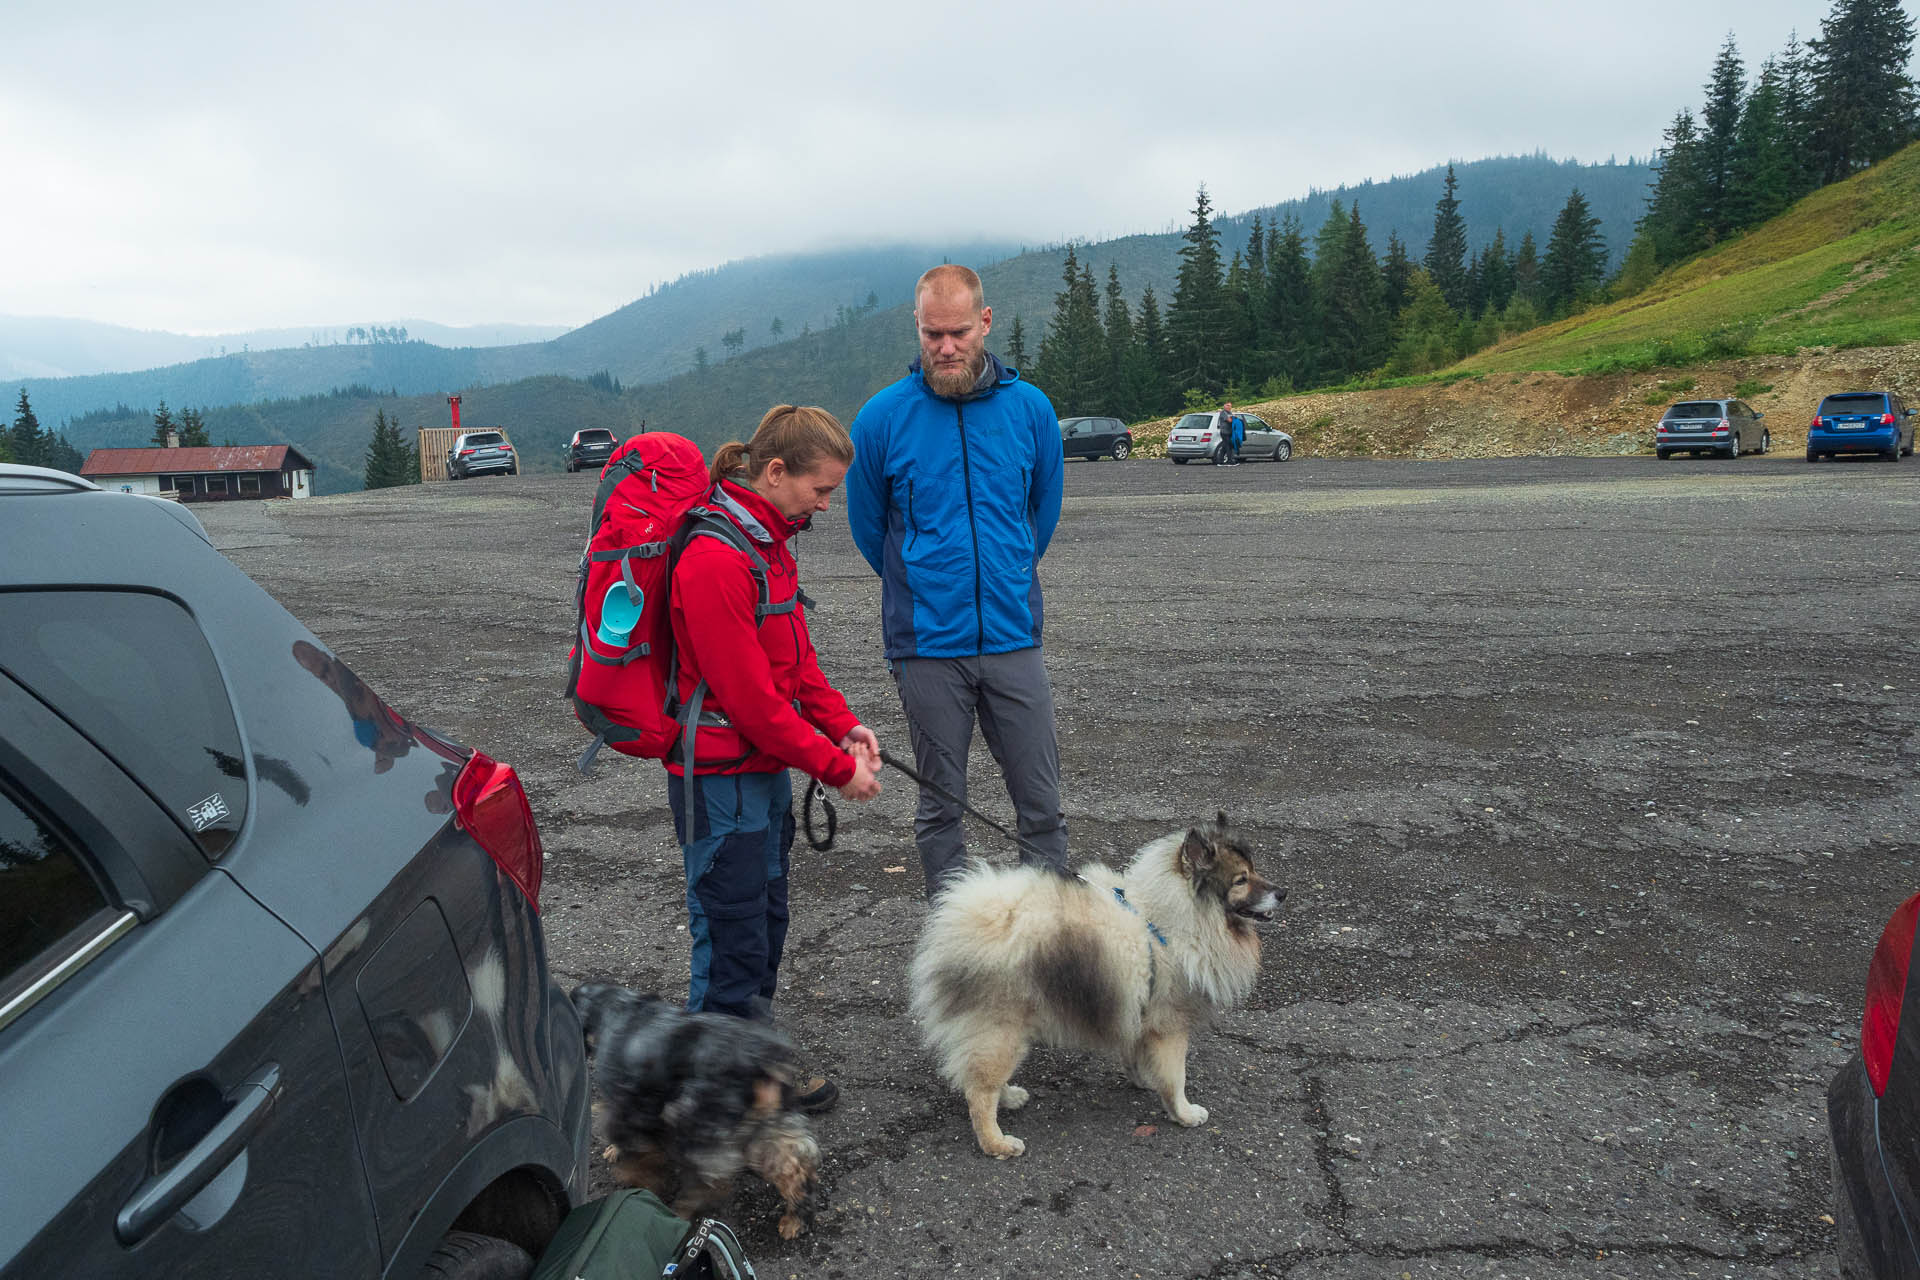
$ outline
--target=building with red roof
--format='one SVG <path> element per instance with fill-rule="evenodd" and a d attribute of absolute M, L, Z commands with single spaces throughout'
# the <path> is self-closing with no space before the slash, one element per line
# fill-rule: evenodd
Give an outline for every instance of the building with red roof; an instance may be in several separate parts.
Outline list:
<path fill-rule="evenodd" d="M 290 445 L 184 447 L 173 444 L 163 447 L 95 449 L 88 455 L 80 474 L 103 487 L 169 498 L 185 502 L 310 497 L 313 492 L 314 464 Z"/>

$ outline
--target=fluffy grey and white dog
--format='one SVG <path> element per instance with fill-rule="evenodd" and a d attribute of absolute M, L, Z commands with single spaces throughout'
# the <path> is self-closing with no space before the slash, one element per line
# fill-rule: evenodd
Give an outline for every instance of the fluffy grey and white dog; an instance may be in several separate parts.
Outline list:
<path fill-rule="evenodd" d="M 1034 868 L 997 868 L 977 863 L 941 893 L 921 937 L 912 968 L 913 1007 L 945 1079 L 967 1099 L 975 1136 L 983 1152 L 1001 1158 L 1022 1155 L 1026 1144 L 1000 1130 L 997 1112 L 1021 1107 L 1029 1095 L 1010 1079 L 1033 1043 L 1106 1051 L 1120 1058 L 1136 1082 L 1157 1092 L 1170 1116 L 1187 1127 L 1205 1123 L 1209 1112 L 1185 1097 L 1186 1058 L 1191 1031 L 1213 1012 L 1247 998 L 1257 975 L 1262 945 L 1252 922 L 1272 919 L 1286 893 L 1260 877 L 1248 847 L 1222 815 L 1144 846 L 1120 875 L 1096 862 L 1072 879 Z"/>

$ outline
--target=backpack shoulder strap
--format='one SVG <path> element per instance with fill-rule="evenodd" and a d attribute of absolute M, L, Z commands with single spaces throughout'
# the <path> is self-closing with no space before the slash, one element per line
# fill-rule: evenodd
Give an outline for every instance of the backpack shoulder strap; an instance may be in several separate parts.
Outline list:
<path fill-rule="evenodd" d="M 711 537 L 740 551 L 746 558 L 758 592 L 755 619 L 756 625 L 769 616 L 791 612 L 797 600 L 771 603 L 767 561 L 748 537 L 721 510 L 701 505 L 690 510 L 677 538 L 674 553 L 676 559 L 694 537 Z"/>
<path fill-rule="evenodd" d="M 628 453 L 616 463 L 608 467 L 597 488 L 592 508 L 588 532 L 589 538 L 598 530 L 603 520 L 606 505 L 618 484 L 630 476 L 640 476 L 646 473 L 646 467 L 637 453 Z M 657 489 L 657 478 L 649 482 Z"/>

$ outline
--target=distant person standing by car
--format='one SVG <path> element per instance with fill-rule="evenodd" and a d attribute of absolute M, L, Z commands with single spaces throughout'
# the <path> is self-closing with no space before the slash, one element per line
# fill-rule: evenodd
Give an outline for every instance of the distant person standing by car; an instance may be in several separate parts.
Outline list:
<path fill-rule="evenodd" d="M 767 412 L 750 442 L 722 445 L 711 465 L 715 488 L 707 503 L 732 523 L 751 552 L 720 536 L 691 536 L 673 571 L 671 620 L 679 663 L 676 695 L 683 705 L 703 679 L 708 687 L 694 740 L 692 785 L 685 778 L 684 749 L 669 764 L 669 798 L 684 859 L 692 950 L 689 1009 L 769 1018 L 789 920 L 788 879 L 795 829 L 789 768 L 799 768 L 856 802 L 878 795 L 879 744 L 821 673 L 807 627 L 790 538 L 827 506 L 854 456 L 846 429 L 824 409 L 781 405 Z M 802 1091 L 802 1109 L 824 1110 L 838 1090 L 822 1079 Z M 756 559 L 763 567 L 767 615 L 762 623 Z"/>
<path fill-rule="evenodd" d="M 1217 466 L 1227 465 L 1234 450 L 1234 414 L 1231 402 L 1226 402 L 1216 414 L 1214 423 L 1217 440 L 1212 462 Z"/>
<path fill-rule="evenodd" d="M 1241 456 L 1245 438 L 1245 418 L 1236 412 L 1231 419 L 1231 437 L 1232 456 L 1231 465 L 1239 465 L 1242 460 Z"/>
<path fill-rule="evenodd" d="M 985 350 L 992 321 L 977 274 L 963 266 L 943 265 L 925 272 L 915 288 L 915 320 L 921 352 L 907 376 L 871 398 L 853 422 L 854 464 L 848 475 L 848 512 L 854 541 L 881 581 L 885 651 L 908 719 L 918 772 L 934 785 L 921 788 L 914 829 L 930 898 L 964 865 L 965 845 L 960 800 L 966 799 L 966 767 L 976 720 L 1001 770 L 1015 808 L 1023 862 L 1066 870 L 1067 833 L 1059 799 L 1059 764 L 1051 688 L 1041 651 L 1042 601 L 1037 569 L 1060 517 L 1064 467 L 1058 418 L 1046 396 Z"/>

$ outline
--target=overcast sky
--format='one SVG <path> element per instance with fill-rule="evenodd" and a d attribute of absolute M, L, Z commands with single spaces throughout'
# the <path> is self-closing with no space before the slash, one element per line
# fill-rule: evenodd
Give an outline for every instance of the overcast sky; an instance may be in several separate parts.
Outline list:
<path fill-rule="evenodd" d="M 583 323 L 643 294 L 651 283 L 739 257 L 849 243 L 988 236 L 1038 243 L 1157 230 L 1183 219 L 1200 180 L 1227 213 L 1456 158 L 1535 151 L 1588 160 L 1650 154 L 1676 109 L 1697 105 L 1715 52 L 1730 30 L 1752 69 L 1797 30 L 1816 35 L 1828 0 L 1618 0 L 1576 7 L 1525 0 L 1322 2 L 915 5 L 816 0 L 812 4 L 330 3 L 9 0 L 0 7 L 0 314 L 70 316 L 199 334 L 280 325 L 392 321 Z"/>

